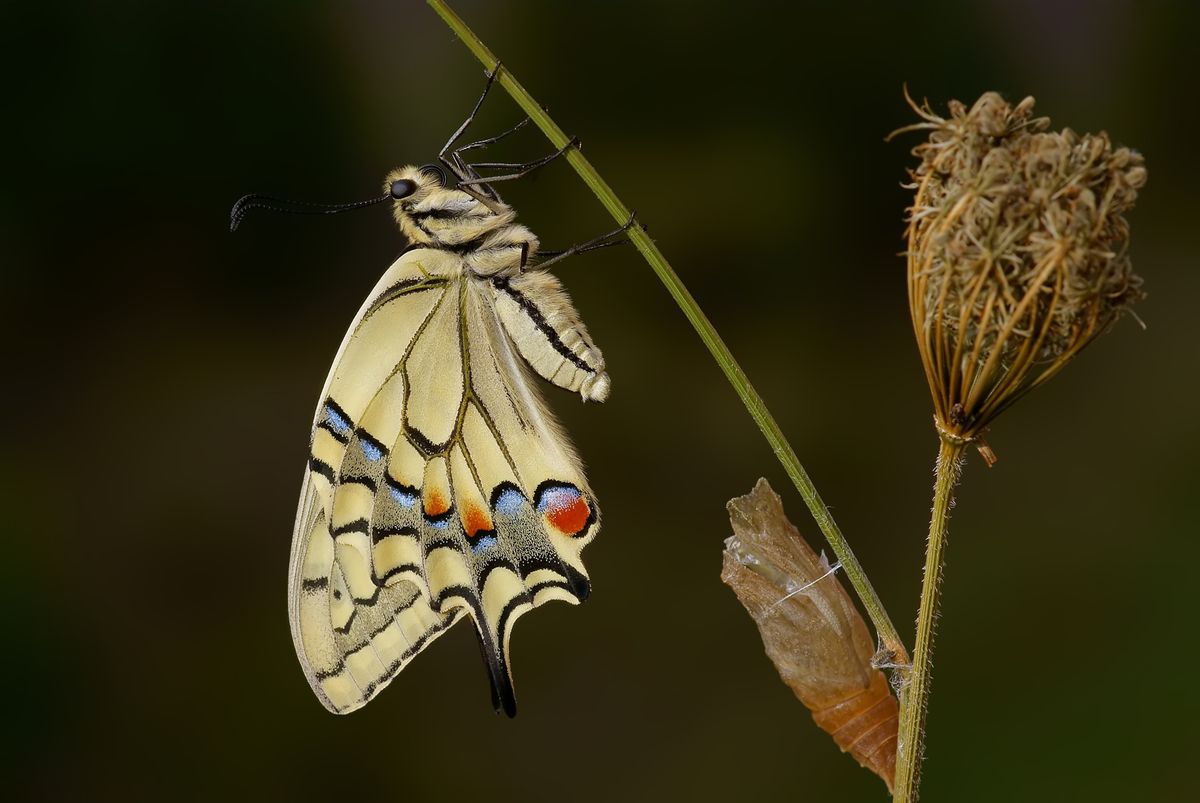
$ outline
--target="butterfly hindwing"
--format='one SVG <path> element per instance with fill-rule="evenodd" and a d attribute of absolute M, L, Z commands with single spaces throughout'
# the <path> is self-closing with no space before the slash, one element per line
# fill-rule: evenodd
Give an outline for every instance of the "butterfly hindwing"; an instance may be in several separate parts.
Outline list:
<path fill-rule="evenodd" d="M 575 454 L 530 381 L 529 367 L 557 384 L 576 390 L 607 384 L 602 359 L 555 281 L 490 280 L 462 273 L 460 256 L 439 249 L 415 249 L 404 254 L 379 282 L 353 324 L 334 363 L 314 423 L 311 454 L 294 535 L 290 594 L 294 641 L 311 684 L 328 708 L 341 714 L 365 704 L 420 650 L 466 613 L 475 622 L 498 710 L 516 711 L 508 660 L 512 623 L 530 609 L 554 598 L 578 603 L 589 591 L 579 551 L 598 529 L 598 511 Z M 553 367 L 547 349 L 569 368 Z M 586 370 L 559 352 L 570 349 Z M 521 303 L 506 288 L 515 283 Z"/>

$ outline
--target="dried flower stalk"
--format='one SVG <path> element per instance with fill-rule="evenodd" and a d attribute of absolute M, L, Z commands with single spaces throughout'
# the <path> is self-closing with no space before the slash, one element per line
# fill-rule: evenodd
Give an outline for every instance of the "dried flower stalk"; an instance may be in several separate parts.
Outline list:
<path fill-rule="evenodd" d="M 785 515 L 780 498 L 762 478 L 750 494 L 731 500 L 727 506 L 735 535 L 727 540 L 721 579 L 731 587 L 758 626 L 766 651 L 784 681 L 810 710 L 817 725 L 830 734 L 839 747 L 882 778 L 890 790 L 895 772 L 898 707 L 884 674 L 872 664 L 875 649 L 868 628 L 827 561 L 813 551 Z"/>
<path fill-rule="evenodd" d="M 922 161 L 911 174 L 916 195 L 909 212 L 907 260 L 910 311 L 923 365 L 933 395 L 935 423 L 942 437 L 962 443 L 977 442 L 990 465 L 995 457 L 979 440 L 990 422 L 1011 404 L 1052 376 L 1143 296 L 1141 278 L 1133 273 L 1127 251 L 1129 228 L 1124 216 L 1148 177 L 1141 155 L 1127 148 L 1114 148 L 1106 133 L 1078 135 L 1069 129 L 1048 133 L 1049 119 L 1032 117 L 1032 96 L 1013 107 L 991 91 L 970 107 L 952 100 L 948 120 L 908 100 L 923 121 L 897 131 L 930 130 L 929 138 L 912 151 Z"/>

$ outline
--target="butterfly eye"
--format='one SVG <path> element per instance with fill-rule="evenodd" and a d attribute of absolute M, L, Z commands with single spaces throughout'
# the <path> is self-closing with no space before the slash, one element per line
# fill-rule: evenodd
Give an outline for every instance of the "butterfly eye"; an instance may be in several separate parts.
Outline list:
<path fill-rule="evenodd" d="M 419 168 L 420 172 L 435 179 L 441 187 L 446 185 L 446 178 L 445 173 L 440 166 L 433 164 L 427 164 Z"/>
<path fill-rule="evenodd" d="M 392 183 L 390 189 L 390 194 L 393 200 L 399 200 L 408 197 L 417 189 L 417 185 L 414 181 L 407 179 L 400 179 Z"/>

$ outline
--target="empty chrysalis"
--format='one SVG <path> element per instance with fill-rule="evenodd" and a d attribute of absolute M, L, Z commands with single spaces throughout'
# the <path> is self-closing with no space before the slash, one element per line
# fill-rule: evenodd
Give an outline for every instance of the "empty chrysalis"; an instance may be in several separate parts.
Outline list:
<path fill-rule="evenodd" d="M 730 586 L 758 626 L 766 651 L 784 681 L 811 712 L 816 724 L 831 735 L 838 746 L 883 779 L 891 790 L 895 769 L 899 709 L 884 674 L 872 664 L 875 648 L 865 623 L 827 561 L 811 549 L 785 515 L 780 498 L 762 478 L 750 494 L 731 500 L 727 506 L 734 535 L 726 540 L 721 579 Z"/>

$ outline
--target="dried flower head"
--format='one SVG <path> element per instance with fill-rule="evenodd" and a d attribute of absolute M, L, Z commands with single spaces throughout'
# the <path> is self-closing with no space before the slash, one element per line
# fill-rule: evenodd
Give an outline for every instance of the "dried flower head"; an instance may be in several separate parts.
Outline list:
<path fill-rule="evenodd" d="M 935 424 L 942 437 L 953 442 L 976 442 L 989 464 L 995 458 L 980 439 L 989 422 L 1023 395 L 1048 379 L 1143 296 L 1140 277 L 1134 274 L 1127 253 L 1129 227 L 1125 219 L 1147 177 L 1141 154 L 1124 147 L 1114 149 L 1106 133 L 1078 135 L 1069 129 L 1050 133 L 1048 118 L 1032 118 L 1032 96 L 1013 106 L 991 91 L 970 107 L 952 100 L 947 120 L 907 99 L 923 121 L 896 131 L 930 130 L 929 138 L 912 151 L 922 161 L 911 173 L 915 198 L 909 213 L 907 262 L 910 311 L 923 365 L 933 395 Z"/>

